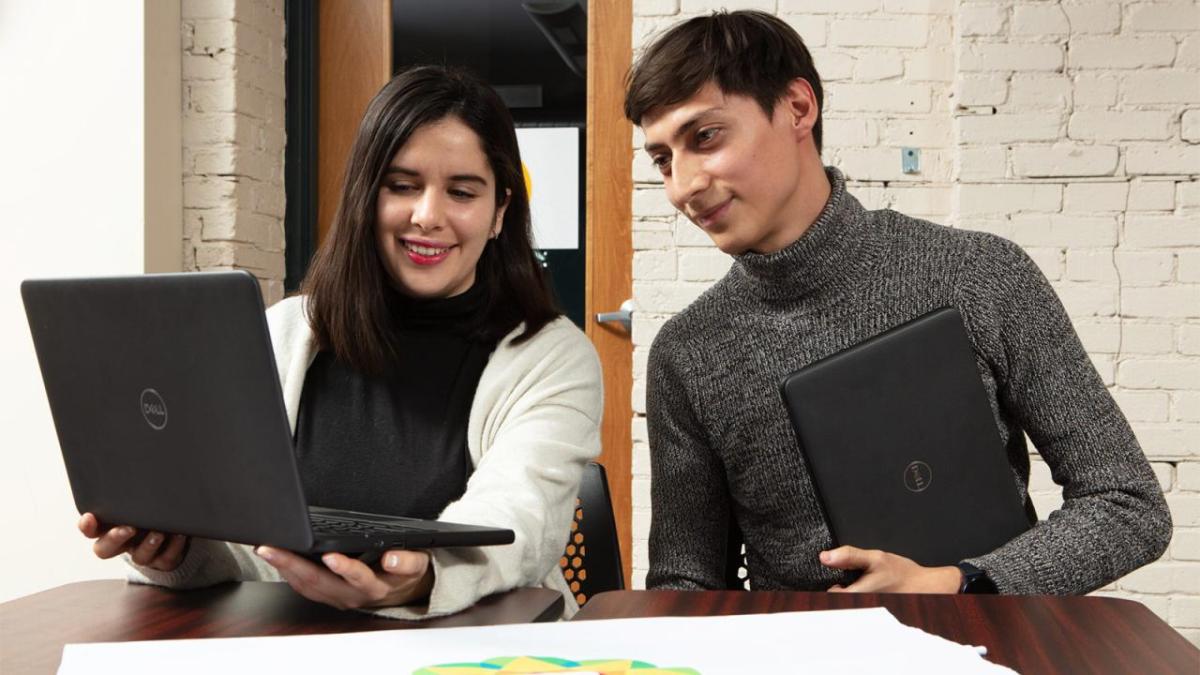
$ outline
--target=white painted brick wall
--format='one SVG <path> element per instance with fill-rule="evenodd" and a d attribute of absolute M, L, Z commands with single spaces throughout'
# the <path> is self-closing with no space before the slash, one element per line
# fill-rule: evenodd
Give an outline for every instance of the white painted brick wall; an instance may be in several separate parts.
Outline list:
<path fill-rule="evenodd" d="M 1178 2 L 1167 4 L 1134 4 L 1127 7 L 1127 29 L 1134 32 L 1143 31 L 1158 31 L 1173 32 L 1188 27 L 1195 28 L 1200 25 L 1200 7 L 1193 2 Z"/>
<path fill-rule="evenodd" d="M 1079 144 L 1075 143 L 1056 143 L 1052 145 L 1021 145 L 1013 148 L 1013 171 L 1016 176 L 1031 178 L 1060 177 L 1102 176 L 1112 175 L 1116 170 L 1119 158 L 1119 152 L 1117 146 Z"/>
<path fill-rule="evenodd" d="M 1032 113 L 971 114 L 959 118 L 959 138 L 964 142 L 977 145 L 997 143 L 1049 141 L 1060 139 L 1064 120 L 1061 114 L 1056 112 Z"/>
<path fill-rule="evenodd" d="M 1128 193 L 1128 182 L 1109 182 L 1076 183 L 1067 183 L 1064 189 L 1063 212 L 1085 213 L 1110 212 L 1122 211 L 1126 208 Z"/>
<path fill-rule="evenodd" d="M 1200 81 L 1194 76 L 1195 72 L 1164 69 L 1156 69 L 1131 73 L 1124 77 L 1121 88 L 1122 99 L 1126 103 L 1142 104 L 1163 103 L 1200 103 Z"/>
<path fill-rule="evenodd" d="M 1069 3 L 1062 3 L 1061 5 L 1068 18 L 1073 34 L 1085 35 L 1094 33 L 1105 34 L 1115 33 L 1120 25 L 1122 5 L 1117 2 L 1104 2 L 1100 0 L 1084 0 L 1083 2 Z"/>
<path fill-rule="evenodd" d="M 1130 354 L 1172 354 L 1175 350 L 1175 328 L 1172 324 L 1160 323 L 1135 323 L 1131 321 L 1123 321 L 1121 328 L 1119 349 L 1113 349 L 1112 352 L 1120 351 Z"/>
<path fill-rule="evenodd" d="M 1134 211 L 1173 211 L 1175 206 L 1176 183 L 1171 180 L 1136 179 L 1131 182 L 1128 209 Z"/>
<path fill-rule="evenodd" d="M 1181 136 L 1183 140 L 1190 142 L 1200 142 L 1200 109 L 1193 109 L 1185 112 L 1181 118 Z"/>
<path fill-rule="evenodd" d="M 1057 3 L 1041 3 L 1037 4 L 1018 4 L 1012 8 L 1011 35 L 1026 38 L 1037 38 L 1049 36 L 1065 35 L 1070 32 L 1070 24 L 1068 18 L 1061 5 Z"/>
<path fill-rule="evenodd" d="M 1098 110 L 1079 110 L 1071 115 L 1068 124 L 1068 135 L 1071 139 L 1097 141 L 1140 140 L 1168 140 L 1173 136 L 1172 127 L 1174 116 L 1171 111 L 1148 111 L 1114 112 Z"/>
<path fill-rule="evenodd" d="M 645 46 L 650 26 L 657 30 L 712 6 L 772 8 L 806 38 L 826 85 L 824 161 L 844 169 L 854 193 L 872 208 L 889 207 L 938 222 L 999 233 L 1021 244 L 1056 286 L 1101 376 L 1131 422 L 1169 499 L 1176 535 L 1163 559 L 1107 587 L 1100 594 L 1139 600 L 1200 645 L 1200 8 L 1191 0 L 782 0 L 776 2 L 635 0 L 634 52 Z M 634 321 L 634 585 L 644 584 L 650 510 L 648 444 L 644 419 L 645 364 L 649 346 L 661 324 L 727 270 L 730 263 L 697 228 L 670 210 L 653 167 L 640 154 L 634 163 L 635 316 Z M 1044 463 L 1034 454 L 1031 492 L 1043 517 L 1062 503 Z M 899 147 L 922 147 L 922 173 L 900 174 Z"/>
<path fill-rule="evenodd" d="M 182 0 L 183 57 L 184 215 L 184 270 L 247 269 L 259 277 L 267 306 L 283 298 L 284 266 L 284 38 L 283 6 L 281 0 Z"/>
<path fill-rule="evenodd" d="M 1046 71 L 1055 72 L 1060 71 L 1064 60 L 1064 49 L 1063 45 L 1028 42 L 981 42 L 959 43 L 959 68 L 963 71 Z"/>
<path fill-rule="evenodd" d="M 900 17 L 861 19 L 834 19 L 830 21 L 829 45 L 856 47 L 864 46 L 873 47 L 924 47 L 933 24 L 929 16 L 906 16 Z"/>
<path fill-rule="evenodd" d="M 1059 110 L 1071 103 L 1072 84 L 1069 78 L 1056 74 L 1034 73 L 1015 73 L 1010 79 L 1010 97 L 1008 101 L 1013 107 L 1024 110 L 1035 110 L 1040 109 Z"/>
<path fill-rule="evenodd" d="M 1125 152 L 1126 172 L 1130 175 L 1169 175 L 1176 176 L 1200 174 L 1200 146 L 1156 145 L 1130 145 Z"/>

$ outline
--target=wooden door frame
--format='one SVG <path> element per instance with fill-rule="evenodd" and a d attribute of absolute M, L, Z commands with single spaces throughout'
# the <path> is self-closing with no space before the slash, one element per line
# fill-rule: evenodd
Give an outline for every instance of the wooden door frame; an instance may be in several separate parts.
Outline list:
<path fill-rule="evenodd" d="M 337 199 L 323 198 L 340 194 L 345 172 L 345 165 L 361 119 L 371 99 L 392 77 L 391 0 L 355 0 L 340 2 L 318 2 L 317 129 L 317 176 L 318 188 L 317 211 L 317 243 L 321 242 L 332 224 L 338 205 Z"/>
<path fill-rule="evenodd" d="M 604 417 L 601 429 L 603 451 L 600 460 L 607 472 L 627 586 L 632 584 L 632 346 L 630 334 L 620 325 L 596 323 L 595 313 L 613 311 L 632 296 L 632 127 L 623 114 L 624 80 L 632 58 L 632 4 L 623 0 L 590 0 L 588 18 L 586 156 L 586 262 L 585 303 L 586 333 L 593 342 L 604 368 Z"/>

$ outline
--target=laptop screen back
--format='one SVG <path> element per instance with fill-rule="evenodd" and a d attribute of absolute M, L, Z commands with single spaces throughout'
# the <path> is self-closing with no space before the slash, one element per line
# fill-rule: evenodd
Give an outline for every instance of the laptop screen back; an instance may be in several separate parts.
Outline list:
<path fill-rule="evenodd" d="M 43 378 L 77 508 L 95 513 L 102 522 L 304 550 L 313 543 L 305 504 L 292 456 L 292 447 L 257 281 L 247 273 L 191 273 L 98 279 L 31 280 L 22 284 L 22 294 Z"/>
<path fill-rule="evenodd" d="M 977 369 L 974 354 L 957 309 L 945 307 L 808 366 L 787 377 L 781 389 L 836 543 L 893 552 L 928 566 L 947 565 L 994 550 L 1030 526 Z"/>

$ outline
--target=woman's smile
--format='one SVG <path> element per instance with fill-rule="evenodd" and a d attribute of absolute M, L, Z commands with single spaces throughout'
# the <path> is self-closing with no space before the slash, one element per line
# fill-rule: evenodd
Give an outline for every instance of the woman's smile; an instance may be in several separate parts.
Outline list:
<path fill-rule="evenodd" d="M 455 245 L 448 245 L 408 238 L 401 238 L 400 242 L 405 249 L 410 260 L 417 265 L 428 266 L 435 265 L 446 259 Z"/>

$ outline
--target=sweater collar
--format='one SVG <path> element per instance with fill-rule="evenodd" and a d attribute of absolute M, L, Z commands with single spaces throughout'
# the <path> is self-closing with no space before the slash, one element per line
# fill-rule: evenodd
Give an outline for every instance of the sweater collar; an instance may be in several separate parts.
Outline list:
<path fill-rule="evenodd" d="M 442 298 L 416 298 L 406 295 L 391 287 L 388 296 L 389 308 L 396 326 L 402 330 L 428 330 L 456 334 L 467 334 L 471 332 L 477 320 L 487 310 L 487 299 L 482 283 L 475 282 L 467 291 L 454 296 Z"/>
<path fill-rule="evenodd" d="M 799 298 L 822 289 L 849 285 L 859 270 L 869 265 L 869 260 L 859 254 L 866 231 L 866 211 L 858 201 L 846 191 L 845 179 L 837 168 L 825 167 L 831 187 L 830 196 L 819 216 L 799 239 L 777 252 L 766 254 L 749 252 L 736 256 L 729 278 L 736 288 L 767 301 L 781 301 Z"/>

